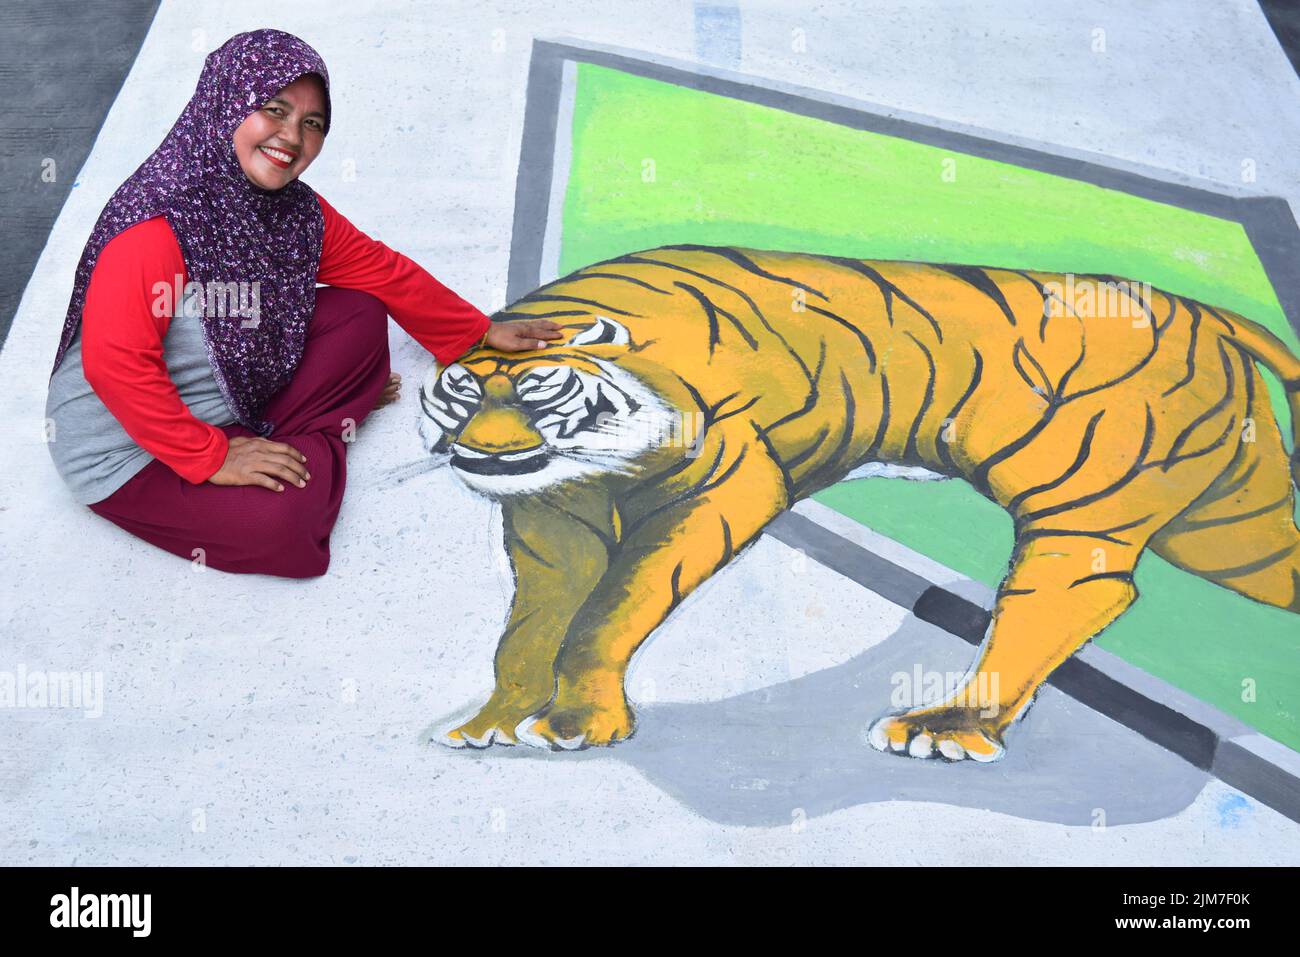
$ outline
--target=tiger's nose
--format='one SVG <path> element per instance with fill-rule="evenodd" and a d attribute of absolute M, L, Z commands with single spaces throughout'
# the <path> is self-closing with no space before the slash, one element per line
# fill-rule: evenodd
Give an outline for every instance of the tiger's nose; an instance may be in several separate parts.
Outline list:
<path fill-rule="evenodd" d="M 524 413 L 516 407 L 482 408 L 471 420 L 457 437 L 455 444 L 469 451 L 487 455 L 493 455 L 531 450 L 544 444 L 544 438 Z"/>
<path fill-rule="evenodd" d="M 484 383 L 484 390 L 485 398 L 490 400 L 507 401 L 515 398 L 515 392 L 514 385 L 511 379 L 503 373 L 497 372 L 487 377 Z"/>

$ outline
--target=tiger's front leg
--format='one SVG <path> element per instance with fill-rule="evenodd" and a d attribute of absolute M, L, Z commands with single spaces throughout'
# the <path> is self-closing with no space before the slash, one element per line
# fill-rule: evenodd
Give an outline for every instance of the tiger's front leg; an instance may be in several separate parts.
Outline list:
<path fill-rule="evenodd" d="M 632 735 L 635 718 L 625 696 L 624 681 L 633 653 L 669 613 L 697 587 L 723 567 L 787 507 L 786 487 L 779 467 L 759 444 L 748 445 L 723 445 L 723 453 L 711 462 L 691 494 L 646 516 L 628 534 L 607 572 L 573 619 L 556 662 L 555 700 L 520 725 L 515 734 L 521 742 L 544 748 L 570 749 L 613 744 Z"/>
<path fill-rule="evenodd" d="M 564 495 L 534 495 L 503 503 L 504 544 L 517 582 L 510 615 L 495 656 L 495 686 L 490 698 L 472 718 L 441 733 L 440 742 L 453 747 L 486 747 L 493 743 L 516 744 L 514 730 L 520 722 L 546 705 L 555 694 L 555 659 L 573 617 L 606 570 L 614 535 L 611 498 L 604 489 L 593 487 L 571 490 Z"/>

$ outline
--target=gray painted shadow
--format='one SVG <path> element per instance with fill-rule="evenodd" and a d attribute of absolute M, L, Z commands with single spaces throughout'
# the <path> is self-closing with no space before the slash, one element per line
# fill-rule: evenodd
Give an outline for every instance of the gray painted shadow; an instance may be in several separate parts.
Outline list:
<path fill-rule="evenodd" d="M 885 641 L 844 664 L 757 691 L 715 702 L 637 706 L 638 728 L 633 738 L 615 747 L 553 753 L 518 746 L 471 753 L 479 759 L 542 760 L 558 764 L 578 760 L 617 760 L 632 766 L 663 791 L 707 819 L 727 825 L 789 826 L 798 808 L 809 818 L 861 804 L 902 800 L 987 809 L 1023 818 L 1074 825 L 1092 825 L 1102 809 L 1107 826 L 1163 819 L 1190 805 L 1207 781 L 1208 773 L 1049 686 L 1008 735 L 1008 752 L 1001 761 L 985 765 L 913 759 L 874 751 L 864 738 L 870 722 L 890 709 L 891 675 L 914 670 L 966 672 L 974 649 L 940 630 L 911 617 Z"/>

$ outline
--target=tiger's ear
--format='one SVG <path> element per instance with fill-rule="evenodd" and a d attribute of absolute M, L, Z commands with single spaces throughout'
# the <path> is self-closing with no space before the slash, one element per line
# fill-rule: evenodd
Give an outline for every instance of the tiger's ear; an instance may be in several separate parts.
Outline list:
<path fill-rule="evenodd" d="M 582 330 L 569 341 L 568 345 L 616 344 L 625 345 L 630 343 L 630 335 L 628 329 L 621 323 L 614 319 L 601 315 L 597 315 L 594 322 L 587 328 Z"/>

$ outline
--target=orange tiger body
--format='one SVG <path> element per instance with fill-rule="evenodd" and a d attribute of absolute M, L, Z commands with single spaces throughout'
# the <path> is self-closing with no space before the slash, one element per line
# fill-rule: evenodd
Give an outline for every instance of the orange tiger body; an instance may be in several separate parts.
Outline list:
<path fill-rule="evenodd" d="M 907 466 L 965 479 L 1014 516 L 1017 544 L 969 685 L 1000 688 L 998 700 L 974 706 L 964 697 L 880 720 L 871 731 L 877 748 L 991 761 L 1003 752 L 1003 734 L 1053 670 L 1136 599 L 1132 569 L 1147 546 L 1187 570 L 1262 602 L 1300 612 L 1300 534 L 1294 522 L 1294 477 L 1256 363 L 1271 369 L 1287 387 L 1293 423 L 1300 422 L 1300 361 L 1266 329 L 1235 313 L 1112 277 L 868 260 L 724 247 L 668 246 L 594 264 L 530 293 L 498 318 L 550 317 L 574 331 L 564 342 L 527 354 L 476 350 L 446 370 L 435 369 L 422 391 L 430 447 L 446 452 L 469 485 L 500 500 L 518 587 L 511 620 L 497 655 L 498 687 L 486 706 L 446 738 L 452 744 L 526 741 L 552 747 L 613 743 L 633 730 L 621 682 L 632 653 L 684 596 L 735 557 L 776 514 L 870 462 Z M 605 439 L 674 415 L 699 422 L 692 444 L 610 443 Z M 1079 284 L 1107 295 L 1078 299 Z"/>

